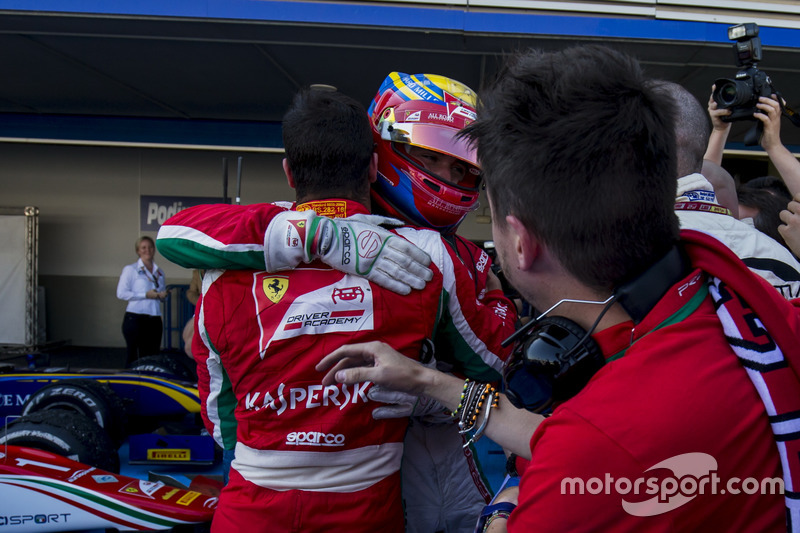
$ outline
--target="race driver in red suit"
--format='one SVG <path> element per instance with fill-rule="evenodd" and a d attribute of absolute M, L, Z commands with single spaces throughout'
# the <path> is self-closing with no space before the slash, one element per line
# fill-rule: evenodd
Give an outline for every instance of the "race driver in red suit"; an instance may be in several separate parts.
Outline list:
<path fill-rule="evenodd" d="M 491 271 L 491 260 L 483 249 L 454 233 L 466 215 L 477 207 L 479 192 L 479 171 L 474 150 L 455 134 L 474 119 L 475 93 L 456 80 L 434 75 L 392 73 L 385 79 L 368 110 L 378 161 L 377 180 L 371 185 L 372 210 L 440 231 L 448 251 L 439 267 L 445 282 L 449 338 L 467 339 L 455 342 L 436 342 L 436 358 L 440 367 L 476 380 L 496 381 L 507 352 L 499 343 L 513 332 L 517 311 L 500 290 L 500 283 Z M 476 459 L 474 446 L 463 447 L 465 441 L 451 417 L 414 417 L 406 437 L 403 464 L 403 490 L 409 531 L 472 531 L 476 516 L 492 495 Z M 265 231 L 273 215 L 282 210 L 271 203 L 251 206 L 200 206 L 187 209 L 168 219 L 159 232 L 157 244 L 162 255 L 186 268 L 265 268 Z M 317 214 L 343 216 L 333 209 L 315 205 Z M 395 411 L 395 415 L 417 414 L 409 411 Z"/>
<path fill-rule="evenodd" d="M 472 336 L 459 337 L 464 325 L 454 324 L 440 268 L 453 268 L 448 250 L 437 232 L 407 228 L 389 230 L 363 223 L 389 220 L 368 215 L 370 177 L 374 180 L 376 168 L 370 131 L 363 108 L 338 93 L 319 90 L 301 91 L 284 120 L 285 171 L 300 203 L 290 212 L 271 205 L 272 219 L 266 232 L 266 270 L 210 270 L 204 277 L 193 348 L 196 354 L 203 413 L 208 429 L 218 439 L 231 429 L 229 411 L 233 410 L 236 422 L 236 457 L 212 525 L 214 531 L 232 531 L 245 525 L 256 531 L 404 531 L 399 472 L 407 418 L 372 418 L 377 405 L 370 397 L 370 387 L 322 387 L 315 366 L 323 355 L 347 342 L 381 339 L 414 359 L 429 357 L 432 341 L 461 346 L 460 353 L 473 350 L 470 359 L 476 373 L 490 375 L 497 370 L 496 359 L 481 359 L 485 346 Z M 422 289 L 402 295 L 368 280 L 369 276 L 393 263 L 406 261 L 414 253 L 405 237 L 431 256 L 433 277 Z M 475 307 L 503 330 L 505 320 L 476 301 Z M 335 270 L 326 264 L 339 260 L 343 269 L 355 265 L 352 273 Z M 347 162 L 331 168 L 331 153 Z M 408 265 L 398 264 L 395 269 L 408 273 Z M 321 211 L 334 218 L 318 216 Z"/>

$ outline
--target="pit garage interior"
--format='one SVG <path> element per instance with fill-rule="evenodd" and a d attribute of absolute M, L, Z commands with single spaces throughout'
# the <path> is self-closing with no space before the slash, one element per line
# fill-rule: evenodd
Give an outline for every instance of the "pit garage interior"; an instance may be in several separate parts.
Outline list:
<path fill-rule="evenodd" d="M 237 196 L 237 172 L 241 164 L 240 199 L 243 204 L 293 198 L 281 171 L 280 119 L 295 90 L 315 82 L 333 85 L 367 105 L 389 71 L 438 73 L 454 78 L 478 89 L 493 76 L 506 55 L 527 48 L 555 49 L 581 43 L 603 43 L 636 55 L 651 76 L 678 82 L 706 103 L 714 79 L 733 77 L 737 70 L 727 27 L 744 22 L 758 22 L 764 53 L 759 68 L 769 74 L 791 108 L 800 109 L 800 7 L 796 2 L 652 0 L 560 2 L 526 0 L 353 2 L 245 0 L 119 1 L 0 1 L 0 184 L 3 209 L 38 208 L 33 271 L 22 308 L 3 304 L 2 314 L 29 313 L 33 324 L 22 340 L 0 339 L 6 358 L 51 347 L 74 346 L 123 352 L 124 342 L 120 329 L 125 303 L 116 299 L 115 289 L 123 265 L 135 262 L 134 241 L 142 234 L 153 236 L 165 215 L 194 201 L 210 201 Z M 735 123 L 726 151 L 725 165 L 740 179 L 773 173 L 762 150 L 742 144 L 750 122 Z M 485 200 L 460 228 L 463 235 L 474 240 L 491 239 Z M 188 284 L 191 273 L 156 255 L 170 285 Z M 800 130 L 784 119 L 781 138 L 794 153 L 800 152 Z M 169 345 L 177 345 L 180 331 L 171 331 Z M 229 187 L 222 185 L 226 167 Z"/>

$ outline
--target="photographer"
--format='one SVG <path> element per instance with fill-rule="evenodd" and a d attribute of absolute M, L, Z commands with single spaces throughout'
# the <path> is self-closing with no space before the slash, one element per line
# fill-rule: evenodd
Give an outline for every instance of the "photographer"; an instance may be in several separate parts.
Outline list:
<path fill-rule="evenodd" d="M 772 94 L 772 98 L 760 97 L 756 106 L 760 112 L 753 113 L 753 117 L 761 122 L 764 128 L 760 143 L 791 193 L 795 194 L 800 193 L 800 163 L 795 157 L 782 143 L 780 138 L 781 116 L 782 112 L 776 95 Z M 715 86 L 712 86 L 712 95 L 709 99 L 708 110 L 713 126 L 704 158 L 721 165 L 724 147 L 731 128 L 731 122 L 724 122 L 721 118 L 731 114 L 731 109 L 720 109 L 713 97 Z"/>
<path fill-rule="evenodd" d="M 756 125 L 744 134 L 744 144 L 749 147 L 761 143 L 792 195 L 800 193 L 800 164 L 780 141 L 780 120 L 784 111 L 795 125 L 800 127 L 800 117 L 786 106 L 786 102 L 774 85 L 769 75 L 757 67 L 762 58 L 762 48 L 758 25 L 754 23 L 743 23 L 728 28 L 728 38 L 733 42 L 733 49 L 739 69 L 734 79 L 720 78 L 713 83 L 708 109 L 714 128 L 709 138 L 705 158 L 721 166 L 724 147 L 733 121 L 756 121 Z"/>
<path fill-rule="evenodd" d="M 752 271 L 766 280 L 788 300 L 800 295 L 800 264 L 788 250 L 751 224 L 733 217 L 734 210 L 729 211 L 720 204 L 734 203 L 735 213 L 739 213 L 739 203 L 732 177 L 721 167 L 703 159 L 711 128 L 710 122 L 703 106 L 690 92 L 677 83 L 665 81 L 656 81 L 655 86 L 665 99 L 670 98 L 677 117 L 675 130 L 677 151 L 678 181 L 675 209 L 682 228 L 702 231 L 716 237 L 733 251 Z M 718 193 L 727 193 L 730 198 L 721 199 Z M 777 235 L 778 221 L 773 227 L 773 234 Z"/>

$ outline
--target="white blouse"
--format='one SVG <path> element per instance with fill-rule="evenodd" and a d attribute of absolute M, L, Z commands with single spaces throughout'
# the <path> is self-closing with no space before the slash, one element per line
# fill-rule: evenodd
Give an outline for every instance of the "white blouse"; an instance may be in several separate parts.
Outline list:
<path fill-rule="evenodd" d="M 149 290 L 154 289 L 162 293 L 166 288 L 165 277 L 163 272 L 154 262 L 152 271 L 147 270 L 141 259 L 135 263 L 125 266 L 122 271 L 117 289 L 117 298 L 128 301 L 126 312 L 156 316 L 161 316 L 161 302 L 157 299 L 147 299 L 146 294 Z"/>

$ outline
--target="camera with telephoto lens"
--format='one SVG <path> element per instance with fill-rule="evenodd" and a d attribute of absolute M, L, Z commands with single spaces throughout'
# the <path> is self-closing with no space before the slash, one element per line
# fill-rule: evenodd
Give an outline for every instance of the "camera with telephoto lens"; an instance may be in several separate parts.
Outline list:
<path fill-rule="evenodd" d="M 720 109 L 731 109 L 731 114 L 720 118 L 724 121 L 729 122 L 753 119 L 753 113 L 758 112 L 756 105 L 761 96 L 769 97 L 776 92 L 768 75 L 757 68 L 757 64 L 762 58 L 762 49 L 758 25 L 754 23 L 747 23 L 729 27 L 728 32 L 728 38 L 735 42 L 733 46 L 736 56 L 737 65 L 741 68 L 736 74 L 734 79 L 721 78 L 715 81 L 715 87 L 712 96 Z"/>

